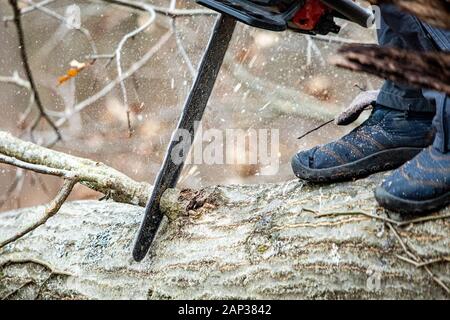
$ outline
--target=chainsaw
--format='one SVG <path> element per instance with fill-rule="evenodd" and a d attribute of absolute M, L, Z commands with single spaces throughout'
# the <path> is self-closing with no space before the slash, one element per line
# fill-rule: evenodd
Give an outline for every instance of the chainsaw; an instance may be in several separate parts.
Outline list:
<path fill-rule="evenodd" d="M 349 20 L 355 22 L 364 27 L 368 26 L 372 17 L 370 13 L 358 6 L 352 1 L 333 1 L 311 0 L 302 0 L 300 1 L 290 0 L 225 0 L 221 1 L 211 0 L 198 0 L 197 2 L 202 5 L 224 14 L 229 15 L 239 21 L 251 26 L 272 31 L 284 31 L 288 29 L 297 32 L 309 34 L 318 34 L 325 35 L 331 32 L 336 33 L 340 32 L 340 27 L 335 23 L 334 18 L 340 18 Z"/>
<path fill-rule="evenodd" d="M 172 156 L 173 151 L 180 142 L 177 136 L 173 135 L 170 142 L 161 168 L 157 175 L 152 192 L 146 207 L 144 217 L 136 238 L 133 251 L 133 256 L 136 261 L 141 261 L 146 255 L 155 237 L 163 218 L 163 214 L 160 208 L 160 201 L 163 194 L 168 188 L 175 188 L 183 168 L 195 135 L 195 124 L 201 121 L 234 31 L 237 21 L 253 27 L 279 32 L 287 30 L 312 35 L 325 35 L 329 33 L 338 33 L 340 29 L 339 25 L 335 22 L 335 18 L 345 19 L 358 24 L 363 27 L 369 27 L 375 19 L 372 12 L 364 9 L 351 0 L 198 0 L 198 4 L 202 5 L 219 13 L 209 40 L 207 48 L 199 65 L 197 74 L 184 106 L 176 131 L 181 130 L 189 132 L 191 138 L 187 147 L 183 149 L 182 160 L 173 161 Z"/>

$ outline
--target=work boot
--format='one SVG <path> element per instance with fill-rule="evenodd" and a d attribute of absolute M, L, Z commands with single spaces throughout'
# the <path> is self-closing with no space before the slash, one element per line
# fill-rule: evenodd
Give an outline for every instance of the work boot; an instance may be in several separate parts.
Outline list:
<path fill-rule="evenodd" d="M 412 160 L 393 172 L 375 191 L 375 196 L 380 205 L 389 210 L 402 213 L 420 214 L 437 210 L 444 207 L 450 203 L 450 153 L 443 153 L 431 146 L 423 151 Z"/>
<path fill-rule="evenodd" d="M 364 177 L 377 172 L 397 168 L 414 157 L 433 142 L 433 135 L 432 123 L 434 113 L 401 111 L 376 105 L 368 119 L 361 125 L 337 141 L 297 153 L 292 160 L 292 168 L 297 177 L 312 182 L 329 182 L 346 180 Z"/>

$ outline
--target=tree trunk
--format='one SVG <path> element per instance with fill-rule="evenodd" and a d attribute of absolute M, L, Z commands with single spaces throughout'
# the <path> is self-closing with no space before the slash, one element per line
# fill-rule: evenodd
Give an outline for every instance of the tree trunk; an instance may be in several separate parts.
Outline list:
<path fill-rule="evenodd" d="M 450 284 L 449 246 L 450 222 L 444 219 L 404 225 L 392 223 L 399 236 L 381 219 L 400 219 L 376 209 L 371 191 L 383 176 L 379 175 L 363 180 L 327 186 L 312 186 L 295 181 L 282 184 L 251 186 L 219 186 L 206 188 L 198 192 L 190 190 L 170 190 L 163 196 L 162 207 L 167 216 L 148 257 L 141 263 L 132 262 L 131 247 L 144 209 L 140 207 L 110 202 L 84 201 L 65 204 L 57 215 L 25 237 L 5 247 L 0 253 L 0 297 L 9 299 L 28 298 L 34 299 L 71 298 L 89 299 L 228 298 L 274 299 L 323 298 L 447 299 L 449 295 L 438 282 L 446 286 Z M 8 237 L 37 219 L 43 207 L 36 207 L 0 214 L 0 238 Z M 407 256 L 399 242 L 399 237 L 412 252 L 423 261 L 439 258 L 442 262 L 419 267 L 398 258 Z M 371 218 L 366 214 L 373 214 L 380 218 Z"/>

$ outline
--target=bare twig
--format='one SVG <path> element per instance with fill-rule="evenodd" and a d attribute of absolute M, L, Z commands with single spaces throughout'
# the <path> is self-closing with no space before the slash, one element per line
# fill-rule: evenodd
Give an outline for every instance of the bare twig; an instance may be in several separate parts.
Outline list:
<path fill-rule="evenodd" d="M 328 35 L 311 35 L 311 38 L 314 40 L 325 42 L 335 43 L 342 44 L 353 44 L 360 43 L 362 42 L 354 39 L 341 38 L 343 37 Z"/>
<path fill-rule="evenodd" d="M 92 161 L 67 155 L 30 143 L 14 138 L 9 134 L 0 131 L 0 163 L 11 165 L 19 168 L 33 171 L 38 173 L 56 176 L 64 179 L 63 185 L 54 200 L 47 206 L 43 216 L 35 223 L 0 243 L 0 249 L 9 244 L 21 238 L 45 223 L 49 219 L 57 213 L 77 183 L 81 182 L 91 188 L 110 195 L 118 200 L 120 199 L 125 202 L 143 205 L 145 204 L 150 193 L 150 186 L 144 183 L 140 184 L 113 169 Z"/>
<path fill-rule="evenodd" d="M 5 300 L 9 298 L 13 295 L 17 293 L 25 287 L 31 284 L 34 284 L 39 287 L 39 288 L 34 298 L 35 301 L 39 297 L 41 293 L 43 288 L 53 276 L 61 276 L 68 277 L 73 276 L 73 274 L 63 271 L 56 270 L 56 269 L 45 262 L 37 259 L 32 259 L 27 258 L 23 259 L 9 259 L 1 263 L 0 264 L 0 269 L 4 269 L 6 267 L 14 265 L 27 264 L 32 264 L 37 265 L 44 268 L 49 271 L 49 275 L 45 279 L 45 280 L 39 283 L 33 279 L 28 280 L 17 288 L 3 297 L 2 296 L 2 300 Z"/>
<path fill-rule="evenodd" d="M 70 194 L 73 188 L 78 181 L 76 177 L 71 179 L 65 179 L 63 185 L 55 198 L 47 207 L 45 211 L 43 216 L 36 222 L 32 225 L 17 233 L 13 236 L 1 242 L 0 243 L 0 249 L 9 244 L 21 238 L 45 223 L 49 219 L 55 215 L 59 210 Z"/>
<path fill-rule="evenodd" d="M 400 244 L 403 250 L 409 257 L 409 258 L 402 257 L 401 260 L 412 264 L 416 266 L 419 264 L 423 264 L 424 262 L 421 258 L 414 254 L 407 246 L 398 232 L 392 224 L 388 222 L 387 224 L 390 229 Z M 447 294 L 450 294 L 450 290 L 448 286 L 439 279 L 429 268 L 427 263 L 425 262 L 426 263 L 422 266 L 425 270 L 433 280 L 447 292 Z M 399 257 L 398 254 L 397 257 Z"/>
<path fill-rule="evenodd" d="M 177 29 L 176 23 L 176 19 L 175 17 L 172 21 L 172 26 L 173 32 L 175 36 L 176 43 L 181 56 L 185 62 L 187 66 L 192 78 L 194 79 L 197 73 L 197 72 L 192 63 L 192 62 L 189 57 L 178 34 Z"/>
<path fill-rule="evenodd" d="M 424 268 L 433 280 L 437 283 L 448 293 L 450 293 L 449 288 L 437 277 L 433 273 L 428 267 L 431 265 L 442 262 L 450 262 L 450 257 L 443 257 L 427 261 L 424 261 L 409 249 L 396 229 L 395 229 L 394 225 L 398 227 L 417 224 L 426 222 L 446 219 L 450 217 L 450 215 L 446 215 L 427 217 L 405 221 L 406 222 L 399 221 L 362 211 L 352 212 L 336 212 L 319 214 L 314 211 L 312 211 L 317 214 L 316 217 L 319 218 L 333 216 L 363 215 L 383 222 L 389 227 L 400 244 L 407 257 L 396 255 L 397 258 L 403 261 L 410 263 L 419 268 Z"/>
<path fill-rule="evenodd" d="M 66 170 L 56 169 L 43 165 L 34 164 L 22 161 L 17 159 L 13 157 L 5 156 L 4 154 L 0 154 L 0 163 L 8 164 L 16 167 L 24 169 L 33 171 L 38 173 L 56 176 L 70 179 L 75 177 L 71 172 Z"/>
<path fill-rule="evenodd" d="M 401 227 L 413 224 L 417 224 L 426 222 L 431 221 L 442 220 L 450 218 L 450 214 L 445 214 L 447 215 L 433 216 L 423 217 L 415 219 L 405 221 L 398 223 L 398 226 Z"/>
<path fill-rule="evenodd" d="M 70 110 L 60 115 L 58 120 L 55 120 L 56 127 L 59 128 L 65 124 L 71 117 L 105 96 L 118 84 L 121 88 L 122 94 L 124 98 L 124 102 L 127 106 L 127 118 L 128 127 L 131 127 L 129 114 L 130 115 L 126 90 L 124 87 L 124 81 L 131 76 L 143 66 L 169 39 L 174 30 L 171 30 L 160 38 L 157 44 L 147 52 L 140 60 L 135 63 L 127 70 L 123 72 L 121 67 L 120 56 L 121 48 L 126 41 L 134 35 L 148 27 L 147 24 L 151 23 L 152 16 L 150 20 L 141 28 L 137 29 L 133 33 L 125 36 L 113 54 L 101 55 L 96 53 L 89 55 L 92 59 L 103 58 L 111 59 L 117 56 L 117 52 L 119 52 L 119 58 L 116 62 L 118 67 L 118 77 L 109 83 L 97 93 L 73 106 Z M 213 16 L 217 14 L 214 11 L 202 9 L 177 9 L 172 5 L 168 8 L 164 8 L 155 6 L 142 2 L 130 0 L 102 0 L 102 1 L 147 12 L 154 12 L 165 15 L 174 19 L 178 17 L 205 16 Z M 62 16 L 44 6 L 54 1 L 44 1 L 37 3 L 31 0 L 22 0 L 31 5 L 20 12 L 30 12 L 34 10 L 39 10 L 65 23 L 70 27 L 75 27 Z M 185 60 L 192 75 L 196 74 L 195 73 L 194 67 L 185 53 L 179 39 L 177 37 L 177 45 L 184 60 Z M 22 125 L 29 114 L 29 109 L 27 109 L 20 122 Z M 33 130 L 39 124 L 39 119 L 35 119 L 31 126 Z M 46 145 L 53 145 L 55 141 Z M 46 111 L 48 117 L 51 113 Z M 7 20 L 11 17 L 4 17 Z M 90 40 L 93 38 L 87 35 Z"/>
<path fill-rule="evenodd" d="M 431 221 L 444 220 L 450 218 L 450 214 L 448 214 L 437 216 L 432 216 L 415 219 L 404 221 L 399 221 L 362 211 L 356 211 L 354 212 L 339 212 L 321 213 L 317 213 L 317 218 L 333 216 L 339 216 L 358 215 L 362 215 L 384 222 L 392 223 L 398 227 L 402 227 L 410 225 L 418 224 L 427 222 Z"/>
<path fill-rule="evenodd" d="M 321 51 L 311 36 L 307 35 L 306 34 L 307 46 L 307 65 L 310 65 L 312 62 L 313 53 L 318 57 L 321 65 L 324 66 L 326 63 L 325 59 L 324 59 Z"/>
<path fill-rule="evenodd" d="M 80 102 L 73 107 L 70 112 L 68 112 L 61 118 L 56 122 L 57 126 L 60 127 L 66 123 L 69 118 L 75 114 L 80 112 L 97 101 L 105 96 L 120 83 L 131 76 L 141 68 L 165 45 L 172 35 L 172 30 L 167 31 L 151 49 L 139 60 L 130 66 L 130 68 L 123 73 L 122 77 L 117 77 L 109 83 L 99 91 L 90 97 Z"/>
<path fill-rule="evenodd" d="M 146 12 L 149 14 L 149 18 L 143 25 L 124 36 L 119 43 L 114 53 L 101 56 L 110 59 L 115 58 L 118 76 L 119 80 L 123 78 L 123 73 L 121 59 L 122 48 L 127 40 L 134 37 L 138 34 L 147 29 L 154 21 L 156 17 L 156 7 L 140 2 L 128 0 L 104 0 L 104 1 L 119 5 L 126 6 L 134 9 L 138 9 Z M 176 32 L 176 18 L 180 15 L 171 15 L 173 19 L 172 22 L 173 33 L 175 34 L 175 39 L 179 50 L 188 67 L 192 77 L 195 77 L 196 72 Z M 127 91 L 123 80 L 119 82 L 121 90 L 124 104 L 126 108 L 127 122 L 130 138 L 132 134 L 131 115 L 130 104 L 129 106 Z M 174 12 L 175 8 L 175 3 L 171 1 L 171 6 L 166 12 Z"/>
<path fill-rule="evenodd" d="M 30 84 L 31 90 L 33 91 L 34 99 L 38 108 L 40 113 L 40 118 L 43 117 L 52 128 L 55 132 L 57 136 L 57 140 L 61 140 L 61 135 L 57 127 L 52 120 L 47 114 L 43 105 L 34 80 L 26 51 L 25 38 L 22 25 L 21 16 L 20 10 L 18 6 L 17 0 L 9 0 L 10 5 L 13 9 L 14 15 L 14 23 L 16 27 L 18 36 L 20 53 L 24 69 L 27 77 Z M 33 128 L 36 124 L 32 126 Z"/>
<path fill-rule="evenodd" d="M 67 179 L 77 178 L 80 183 L 96 191 L 111 195 L 111 198 L 118 202 L 121 202 L 144 206 L 146 203 L 152 187 L 149 184 L 136 182 L 125 175 L 110 167 L 98 162 L 73 156 L 52 150 L 14 137 L 8 133 L 0 131 L 0 163 L 3 163 L 39 173 L 56 176 Z"/>
<path fill-rule="evenodd" d="M 46 269 L 50 272 L 54 274 L 62 275 L 67 276 L 72 276 L 72 274 L 67 272 L 58 270 L 53 267 L 47 263 L 43 261 L 37 259 L 31 258 L 26 258 L 22 259 L 8 259 L 0 263 L 0 269 L 4 269 L 4 268 L 12 265 L 23 264 L 33 264 L 38 265 Z"/>
<path fill-rule="evenodd" d="M 21 16 L 23 16 L 34 11 L 39 8 L 43 6 L 45 6 L 52 3 L 56 1 L 57 0 L 43 0 L 43 1 L 36 3 L 21 9 L 20 12 Z M 12 21 L 14 20 L 14 16 L 6 16 L 2 18 L 4 22 Z"/>
<path fill-rule="evenodd" d="M 7 200 L 12 198 L 16 198 L 18 194 L 21 190 L 23 186 L 25 179 L 26 176 L 23 170 L 19 168 L 16 170 L 16 174 L 14 180 L 8 188 L 6 192 L 0 198 L 0 209 L 5 204 Z"/>
<path fill-rule="evenodd" d="M 154 21 L 156 17 L 155 11 L 153 7 L 141 2 L 131 1 L 115 0 L 114 3 L 123 4 L 127 3 L 132 4 L 134 8 L 139 8 L 146 11 L 150 15 L 147 21 L 139 27 L 131 32 L 127 33 L 120 41 L 115 51 L 114 55 L 116 59 L 117 73 L 119 79 L 123 79 L 123 72 L 121 60 L 121 56 L 122 50 L 124 45 L 129 39 L 134 37 L 148 28 Z M 119 83 L 121 90 L 124 104 L 126 108 L 127 121 L 129 133 L 130 138 L 132 134 L 131 116 L 130 114 L 131 112 L 124 80 L 120 80 Z"/>
<path fill-rule="evenodd" d="M 31 0 L 23 0 L 21 1 L 25 1 L 32 6 L 35 6 L 36 9 L 64 23 L 67 27 L 75 30 L 79 32 L 85 36 L 89 43 L 91 47 L 92 53 L 92 55 L 97 55 L 97 48 L 92 36 L 89 30 L 81 26 L 79 26 L 72 24 L 69 20 L 55 12 L 47 8 L 43 5 L 39 6 Z"/>
<path fill-rule="evenodd" d="M 362 211 L 358 211 L 356 212 L 335 212 L 318 214 L 316 217 L 318 218 L 334 216 L 342 216 L 363 215 L 367 217 L 375 219 L 380 221 L 394 223 L 392 224 L 398 225 L 399 222 L 388 218 Z"/>
<path fill-rule="evenodd" d="M 429 266 L 435 264 L 441 263 L 450 262 L 450 257 L 441 257 L 429 260 L 419 263 L 413 260 L 406 257 L 400 255 L 396 255 L 399 259 L 409 263 L 412 264 L 418 268 L 422 268 L 426 266 Z"/>
<path fill-rule="evenodd" d="M 28 280 L 26 281 L 18 287 L 5 295 L 0 299 L 2 300 L 6 300 L 10 298 L 10 297 L 14 295 L 27 286 L 35 282 L 33 281 L 35 280 Z"/>
<path fill-rule="evenodd" d="M 298 140 L 300 140 L 313 133 L 330 124 L 334 122 L 334 119 L 327 121 L 312 129 L 308 131 L 299 137 L 298 136 Z"/>
<path fill-rule="evenodd" d="M 20 77 L 17 71 L 15 71 L 12 76 L 0 76 L 0 82 L 12 84 L 16 85 L 16 86 L 24 88 L 28 90 L 31 90 L 30 82 Z"/>

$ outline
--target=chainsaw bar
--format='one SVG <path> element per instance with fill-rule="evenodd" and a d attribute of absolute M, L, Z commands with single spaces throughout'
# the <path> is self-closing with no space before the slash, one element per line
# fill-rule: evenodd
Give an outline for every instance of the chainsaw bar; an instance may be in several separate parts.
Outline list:
<path fill-rule="evenodd" d="M 189 149 L 194 140 L 195 130 L 194 124 L 202 119 L 206 107 L 235 28 L 236 24 L 236 20 L 228 15 L 220 15 L 217 19 L 210 39 L 206 50 L 203 56 L 197 75 L 183 109 L 181 117 L 178 124 L 177 131 L 181 130 L 189 132 L 191 138 L 189 146 Z M 135 241 L 133 252 L 133 258 L 137 261 L 141 261 L 146 255 L 157 232 L 163 217 L 163 214 L 160 209 L 160 201 L 163 194 L 167 189 L 175 187 L 184 166 L 184 163 L 188 155 L 188 150 L 183 153 L 181 163 L 175 163 L 172 158 L 172 153 L 177 145 L 180 143 L 174 134 L 168 147 L 162 167 L 157 176 L 152 193 L 145 210 L 145 214 Z"/>

